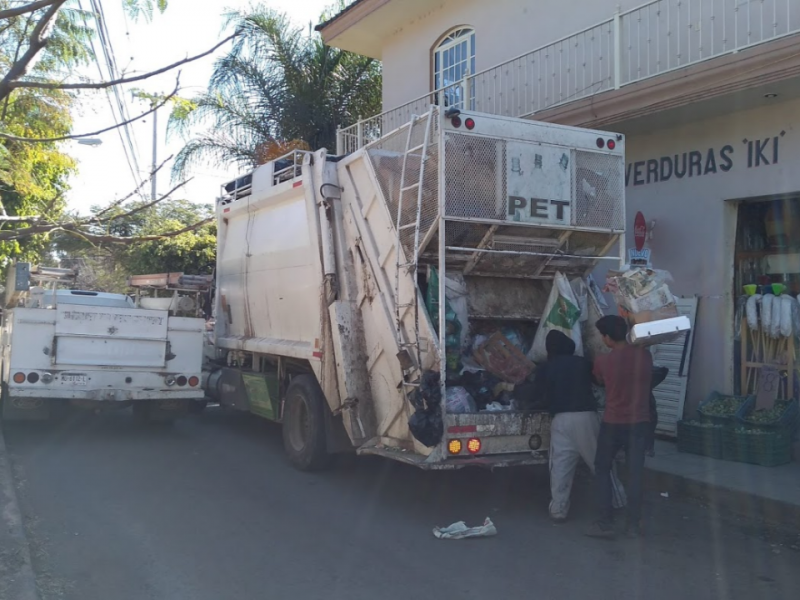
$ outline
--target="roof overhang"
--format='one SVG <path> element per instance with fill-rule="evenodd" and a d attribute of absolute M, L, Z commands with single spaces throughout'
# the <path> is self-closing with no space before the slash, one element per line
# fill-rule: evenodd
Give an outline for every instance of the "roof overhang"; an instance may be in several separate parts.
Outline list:
<path fill-rule="evenodd" d="M 415 0 L 357 0 L 327 22 L 318 25 L 316 29 L 321 33 L 323 40 L 327 45 L 381 60 L 383 47 L 386 38 L 400 31 L 406 26 L 440 9 L 445 1 Z"/>

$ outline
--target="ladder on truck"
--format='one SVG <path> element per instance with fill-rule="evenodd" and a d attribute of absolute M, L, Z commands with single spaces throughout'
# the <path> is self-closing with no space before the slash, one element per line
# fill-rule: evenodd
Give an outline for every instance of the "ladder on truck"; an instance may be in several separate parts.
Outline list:
<path fill-rule="evenodd" d="M 403 156 L 398 199 L 396 227 L 396 244 L 395 299 L 397 344 L 401 355 L 405 355 L 406 361 L 401 360 L 403 371 L 403 384 L 405 393 L 420 384 L 413 380 L 418 378 L 413 371 L 419 371 L 420 376 L 422 364 L 420 342 L 418 293 L 418 270 L 420 235 L 423 195 L 423 184 L 428 154 L 434 111 L 430 110 L 422 116 L 413 115 L 409 127 Z M 409 183 L 408 158 L 419 152 L 419 178 L 415 181 Z M 413 253 L 407 257 L 402 244 L 403 232 L 414 229 Z M 403 223 L 405 201 L 416 198 L 416 209 L 413 220 Z M 403 273 L 412 276 L 411 298 L 404 298 L 400 279 Z M 404 325 L 405 317 L 409 308 L 414 310 L 414 326 L 410 339 Z M 421 122 L 424 127 L 423 143 L 412 147 L 416 124 Z"/>

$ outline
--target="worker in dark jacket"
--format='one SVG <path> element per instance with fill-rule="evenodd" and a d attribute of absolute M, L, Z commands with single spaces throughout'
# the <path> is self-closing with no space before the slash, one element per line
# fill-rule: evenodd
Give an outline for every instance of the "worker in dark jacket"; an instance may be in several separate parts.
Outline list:
<path fill-rule="evenodd" d="M 553 330 L 546 336 L 547 361 L 537 367 L 533 390 L 537 404 L 547 408 L 553 416 L 551 426 L 550 461 L 551 500 L 549 509 L 551 518 L 558 522 L 565 520 L 569 511 L 571 489 L 576 468 L 581 458 L 594 473 L 595 455 L 600 424 L 597 412 L 597 405 L 592 389 L 592 363 L 585 358 L 574 355 L 575 343 L 563 333 Z M 624 489 L 612 471 L 612 483 L 614 505 L 621 509 L 626 503 Z"/>

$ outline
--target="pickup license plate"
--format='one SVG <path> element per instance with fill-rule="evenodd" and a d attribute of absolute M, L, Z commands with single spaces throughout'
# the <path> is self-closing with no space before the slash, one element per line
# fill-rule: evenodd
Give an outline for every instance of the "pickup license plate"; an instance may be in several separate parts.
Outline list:
<path fill-rule="evenodd" d="M 88 376 L 85 374 L 61 374 L 61 381 L 66 384 L 78 386 L 84 386 L 88 384 Z"/>

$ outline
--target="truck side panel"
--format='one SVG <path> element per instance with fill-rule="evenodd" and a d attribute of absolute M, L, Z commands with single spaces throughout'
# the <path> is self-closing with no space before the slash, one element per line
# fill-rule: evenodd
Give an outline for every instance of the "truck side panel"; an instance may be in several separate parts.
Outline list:
<path fill-rule="evenodd" d="M 285 193 L 258 199 L 247 198 L 232 204 L 222 216 L 221 226 L 226 228 L 218 253 L 218 287 L 219 305 L 217 342 L 220 347 L 311 359 L 320 334 L 320 299 L 321 279 L 318 267 L 318 241 L 315 231 L 315 218 L 308 211 L 302 188 L 294 189 L 290 184 Z"/>

